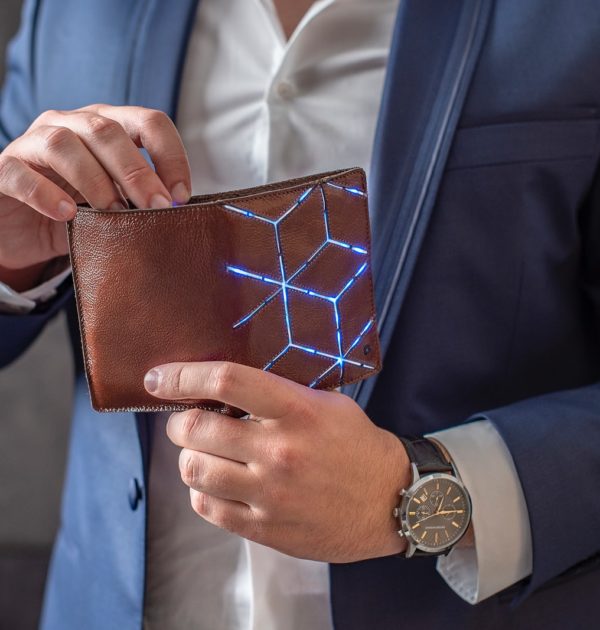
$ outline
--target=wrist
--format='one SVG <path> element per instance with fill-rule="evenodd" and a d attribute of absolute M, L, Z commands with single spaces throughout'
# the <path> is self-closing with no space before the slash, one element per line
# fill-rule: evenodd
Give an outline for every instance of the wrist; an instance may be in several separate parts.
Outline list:
<path fill-rule="evenodd" d="M 398 524 L 393 515 L 393 511 L 397 504 L 400 492 L 411 484 L 411 477 L 410 462 L 405 448 L 397 436 L 385 430 L 380 429 L 385 445 L 384 472 L 381 495 L 382 499 L 381 503 L 382 507 L 381 514 L 384 518 L 375 528 L 378 533 L 375 552 L 372 557 L 380 557 L 401 554 L 406 551 L 407 543 L 405 539 L 398 534 Z"/>

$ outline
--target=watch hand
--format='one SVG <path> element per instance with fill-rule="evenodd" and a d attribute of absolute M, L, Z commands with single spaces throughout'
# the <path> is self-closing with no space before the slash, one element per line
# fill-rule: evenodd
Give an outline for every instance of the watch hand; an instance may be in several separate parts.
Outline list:
<path fill-rule="evenodd" d="M 450 509 L 452 510 L 448 510 L 436 512 L 425 517 L 419 520 L 418 522 L 421 523 L 426 520 L 434 516 L 440 515 L 449 514 L 453 513 L 457 511 L 456 509 Z"/>

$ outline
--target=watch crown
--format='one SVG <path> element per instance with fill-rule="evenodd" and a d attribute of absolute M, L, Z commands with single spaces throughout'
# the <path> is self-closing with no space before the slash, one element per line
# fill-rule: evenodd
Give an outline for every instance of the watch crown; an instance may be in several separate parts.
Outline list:
<path fill-rule="evenodd" d="M 397 507 L 393 509 L 393 515 L 396 519 L 397 518 L 400 516 L 400 511 Z"/>
<path fill-rule="evenodd" d="M 400 496 L 404 496 L 406 494 L 406 490 L 404 487 L 400 492 Z"/>

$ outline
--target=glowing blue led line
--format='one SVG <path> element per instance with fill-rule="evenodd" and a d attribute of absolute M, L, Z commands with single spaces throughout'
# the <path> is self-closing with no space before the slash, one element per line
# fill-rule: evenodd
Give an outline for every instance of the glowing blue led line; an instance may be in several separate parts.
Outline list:
<path fill-rule="evenodd" d="M 259 312 L 263 308 L 279 294 L 279 292 L 285 290 L 284 301 L 284 311 L 286 315 L 286 329 L 289 323 L 289 328 L 290 332 L 289 339 L 291 344 L 291 324 L 289 320 L 289 306 L 287 300 L 287 289 L 295 291 L 330 302 L 334 305 L 334 314 L 336 321 L 336 334 L 340 332 L 339 317 L 337 309 L 337 302 L 356 280 L 359 275 L 366 269 L 367 264 L 365 261 L 350 280 L 346 284 L 337 296 L 329 296 L 321 294 L 312 290 L 289 284 L 289 281 L 293 279 L 301 270 L 299 270 L 286 282 L 279 281 L 268 276 L 262 275 L 247 271 L 238 267 L 227 265 L 227 270 L 237 274 L 280 287 L 274 293 L 264 300 L 254 309 L 250 313 L 243 317 L 234 324 L 232 328 L 237 328 Z M 280 266 L 284 275 L 285 273 L 282 264 L 282 258 L 280 255 Z M 341 340 L 338 339 L 341 353 Z"/>
<path fill-rule="evenodd" d="M 304 192 L 284 214 L 277 219 L 271 219 L 255 213 L 246 209 L 237 207 L 230 204 L 223 204 L 224 208 L 230 211 L 235 212 L 244 216 L 257 219 L 268 223 L 275 226 L 280 222 L 301 204 L 315 188 L 311 187 Z"/>
<path fill-rule="evenodd" d="M 279 293 L 280 289 L 277 290 L 277 291 L 268 297 L 252 311 L 237 322 L 233 326 L 234 329 L 242 325 L 247 321 L 251 319 L 254 315 L 271 302 Z"/>
<path fill-rule="evenodd" d="M 279 288 L 256 308 L 237 322 L 233 327 L 236 328 L 247 321 L 269 303 L 272 299 L 276 297 L 282 289 L 282 284 L 278 281 L 266 276 L 255 274 L 233 266 L 227 266 L 227 270 L 237 274 L 249 277 L 279 286 Z M 318 298 L 334 302 L 338 298 L 330 296 L 327 296 L 296 286 L 290 284 L 312 261 L 323 249 L 329 243 L 325 240 L 311 255 L 287 280 L 287 288 Z M 368 253 L 364 250 L 360 250 L 359 253 Z M 353 250 L 357 251 L 361 248 L 356 248 L 352 247 Z"/>
<path fill-rule="evenodd" d="M 355 348 L 366 333 L 373 325 L 373 319 L 370 319 L 367 323 L 363 328 L 359 334 L 355 339 L 350 345 L 344 354 L 344 358 Z"/>
<path fill-rule="evenodd" d="M 310 384 L 309 387 L 313 388 L 327 376 L 330 372 L 336 368 L 339 364 L 338 362 L 335 362 L 321 374 L 314 379 Z M 340 375 L 340 379 L 341 381 L 341 377 Z"/>
<path fill-rule="evenodd" d="M 289 344 L 272 359 L 267 363 L 263 369 L 265 371 L 269 370 L 277 360 L 279 360 L 290 348 L 290 344 Z"/>
<path fill-rule="evenodd" d="M 368 331 L 374 325 L 374 320 L 370 319 L 350 345 L 344 354 L 344 359 L 353 350 Z M 338 361 L 336 361 L 320 375 L 315 378 L 309 386 L 310 387 L 315 387 L 320 382 L 334 369 L 340 364 L 340 382 L 343 377 L 343 365 Z M 375 369 L 372 367 L 367 365 L 371 369 Z"/>
<path fill-rule="evenodd" d="M 336 334 L 338 350 L 338 353 L 341 358 L 342 354 L 342 342 L 340 326 L 340 321 L 338 308 L 337 299 L 333 304 L 334 315 L 336 330 Z M 344 379 L 343 378 L 343 363 L 340 363 L 340 380 Z"/>
<path fill-rule="evenodd" d="M 306 190 L 300 197 L 296 205 L 298 205 L 303 202 L 314 189 L 314 186 Z"/>
<path fill-rule="evenodd" d="M 328 212 L 327 203 L 323 187 L 321 184 L 320 189 L 322 199 L 323 209 L 324 222 L 326 234 L 326 243 L 330 243 L 356 252 L 365 255 L 367 254 L 367 250 L 361 247 L 353 246 L 348 243 L 342 242 L 331 238 L 330 234 L 329 217 Z M 338 188 L 343 188 L 338 186 L 334 186 Z"/>
<path fill-rule="evenodd" d="M 338 356 L 322 351 L 295 343 L 291 343 L 288 347 L 293 348 L 330 359 L 335 360 L 337 364 L 348 363 L 355 366 L 372 370 L 375 369 L 374 366 L 356 361 L 342 356 Z"/>
<path fill-rule="evenodd" d="M 330 239 L 326 242 L 348 249 L 352 249 L 351 250 L 360 254 L 366 255 L 368 251 L 364 249 L 359 247 L 350 245 L 350 244 L 338 241 L 334 239 Z"/>
<path fill-rule="evenodd" d="M 282 282 L 271 277 L 253 273 L 240 268 L 227 265 L 227 270 L 237 274 L 255 279 L 266 283 L 275 285 L 279 287 L 278 291 L 268 298 L 271 299 L 276 296 L 278 292 L 284 288 L 293 290 L 299 292 L 331 302 L 335 302 L 338 297 L 324 295 L 309 289 L 289 284 L 289 280 L 286 282 Z"/>
<path fill-rule="evenodd" d="M 336 302 L 350 287 L 362 273 L 363 273 L 367 266 L 367 264 L 365 261 L 360 267 L 354 275 L 346 284 L 340 292 L 336 297 Z"/>
<path fill-rule="evenodd" d="M 327 241 L 324 241 L 299 268 L 288 278 L 288 282 L 292 281 L 295 277 L 301 273 L 312 261 L 327 245 Z"/>
<path fill-rule="evenodd" d="M 228 204 L 224 204 L 223 207 L 228 210 L 242 215 L 248 217 L 256 219 L 270 224 L 275 225 L 275 221 L 257 214 L 245 209 L 236 207 Z"/>
<path fill-rule="evenodd" d="M 276 287 L 273 293 L 266 298 L 250 312 L 232 326 L 237 328 L 254 317 L 282 292 L 288 344 L 265 365 L 264 370 L 268 370 L 292 348 L 314 355 L 322 356 L 334 362 L 309 385 L 313 387 L 339 366 L 340 370 L 340 382 L 343 378 L 345 364 L 353 365 L 364 369 L 373 370 L 374 366 L 348 358 L 349 353 L 355 348 L 373 324 L 373 320 L 369 320 L 344 353 L 338 301 L 350 288 L 367 266 L 367 262 L 363 263 L 336 296 L 328 296 L 312 290 L 290 284 L 323 250 L 329 244 L 344 248 L 362 256 L 367 255 L 367 249 L 330 238 L 327 201 L 323 185 L 320 186 L 326 238 L 294 273 L 287 278 L 284 261 L 284 256 L 279 229 L 279 224 L 297 208 L 315 190 L 314 186 L 305 190 L 296 201 L 276 220 L 261 216 L 249 210 L 228 204 L 223 206 L 228 210 L 248 218 L 260 220 L 273 226 L 279 264 L 281 279 L 277 279 L 237 267 L 227 265 L 227 270 L 238 275 L 256 280 Z M 288 295 L 288 291 L 296 291 L 306 295 L 327 301 L 333 305 L 336 335 L 337 355 L 295 343 L 292 338 L 291 316 Z M 329 183 L 327 184 L 352 194 L 367 196 L 360 190 Z"/>
<path fill-rule="evenodd" d="M 299 206 L 301 205 L 304 200 L 308 197 L 315 187 L 314 186 L 307 189 L 287 211 L 274 222 L 277 224 L 280 222 Z"/>
<path fill-rule="evenodd" d="M 326 239 L 296 271 L 288 278 L 287 282 L 288 288 L 293 288 L 309 295 L 331 300 L 333 299 L 296 287 L 291 286 L 290 282 L 296 278 L 329 243 L 348 249 L 360 254 L 366 255 L 367 251 L 365 249 L 329 238 L 329 226 L 326 201 L 322 184 L 320 190 L 322 198 L 324 223 L 326 230 Z M 304 201 L 315 188 L 311 187 L 304 192 L 296 203 L 293 204 L 289 210 L 276 221 L 255 214 L 250 211 L 226 204 L 224 207 L 230 210 L 251 218 L 262 220 L 272 225 L 277 229 L 277 224 Z M 264 301 L 255 309 L 235 323 L 233 327 L 237 328 L 259 312 L 284 288 L 280 283 L 279 288 L 274 294 Z M 278 284 L 273 279 L 236 268 L 228 267 L 228 269 L 236 273 L 274 284 Z"/>
<path fill-rule="evenodd" d="M 291 325 L 288 302 L 288 298 L 284 263 L 280 240 L 278 225 L 275 225 L 275 237 L 278 253 L 281 277 L 281 285 L 284 307 L 284 313 L 288 337 L 288 343 L 292 343 Z"/>
<path fill-rule="evenodd" d="M 337 189 L 340 189 L 355 195 L 360 196 L 366 197 L 367 196 L 362 190 L 355 188 L 347 187 L 335 184 L 331 182 L 326 182 L 326 185 L 330 186 Z"/>

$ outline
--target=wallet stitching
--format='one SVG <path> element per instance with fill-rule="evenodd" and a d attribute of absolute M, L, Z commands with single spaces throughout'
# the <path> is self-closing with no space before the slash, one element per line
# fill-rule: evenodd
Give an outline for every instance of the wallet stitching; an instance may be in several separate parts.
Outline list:
<path fill-rule="evenodd" d="M 118 407 L 106 407 L 98 406 L 89 359 L 86 351 L 87 343 L 87 337 L 85 319 L 80 299 L 79 268 L 77 255 L 73 237 L 73 219 L 67 225 L 72 263 L 76 303 L 82 338 L 82 350 L 91 399 L 95 408 L 104 412 L 112 412 L 182 410 L 193 408 L 214 411 L 219 408 L 209 406 L 193 404 L 165 405 L 150 405 Z M 292 184 L 282 191 L 268 191 L 260 196 L 245 195 L 259 200 L 267 197 L 271 198 L 289 195 L 289 188 L 323 184 L 329 181 L 345 178 L 354 173 L 358 173 L 362 184 L 362 189 L 366 192 L 367 188 L 365 172 L 357 167 L 337 172 L 330 176 L 296 185 Z M 208 203 L 200 205 L 159 210 L 148 209 L 134 210 L 129 210 L 121 214 L 110 211 L 99 211 L 86 208 L 79 209 L 106 216 L 129 216 L 147 213 L 151 213 L 156 216 L 170 213 L 174 211 L 187 213 L 200 211 L 210 208 L 221 208 L 226 199 L 215 203 Z M 368 249 L 369 265 L 371 265 L 372 254 L 367 201 L 366 195 L 359 200 L 363 207 L 363 230 L 366 234 Z M 373 295 L 372 266 L 368 275 L 370 311 L 377 324 Z M 342 382 L 341 377 L 339 383 L 326 387 L 318 388 L 322 391 L 329 391 L 343 385 L 350 385 L 363 379 L 364 374 L 360 374 L 353 379 Z M 381 369 L 381 359 L 378 339 L 376 336 L 375 341 L 377 345 L 377 360 L 371 375 L 378 373 Z M 318 253 L 314 261 L 322 254 Z"/>
<path fill-rule="evenodd" d="M 189 409 L 200 409 L 208 411 L 219 411 L 220 407 L 214 407 L 191 403 L 187 404 L 165 405 L 134 406 L 126 407 L 97 407 L 98 410 L 104 412 L 136 412 L 159 411 L 183 411 Z M 362 374 L 352 379 L 343 383 L 344 386 L 353 384 L 363 379 Z M 317 391 L 330 391 L 336 389 L 339 385 L 336 384 L 321 388 Z M 372 371 L 372 375 L 379 372 L 381 368 L 377 367 Z M 225 416 L 224 411 L 221 411 Z"/>
<path fill-rule="evenodd" d="M 199 203 L 160 209 L 127 209 L 122 211 L 100 210 L 78 205 L 79 210 L 89 214 L 114 217 L 128 217 L 143 214 L 151 214 L 157 216 L 170 213 L 186 213 L 218 208 L 222 208 L 224 204 L 249 198 L 259 201 L 268 198 L 277 198 L 288 196 L 294 188 L 305 188 L 329 182 L 342 176 L 346 176 L 351 173 L 359 172 L 363 183 L 365 179 L 360 168 L 352 168 L 340 171 L 336 171 L 329 175 L 311 180 L 302 178 L 286 182 L 287 185 L 297 180 L 299 183 L 289 185 L 283 189 L 267 190 L 256 194 L 249 194 L 228 198 L 227 195 L 231 195 L 237 191 L 220 194 L 216 199 Z M 366 183 L 363 188 L 366 190 Z"/>

